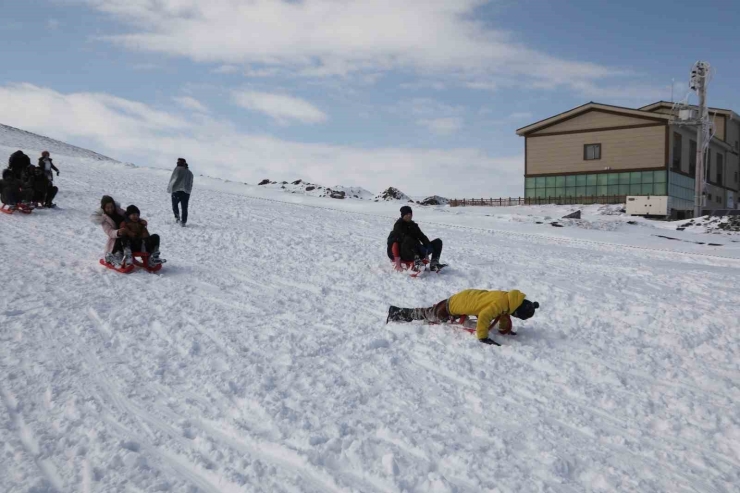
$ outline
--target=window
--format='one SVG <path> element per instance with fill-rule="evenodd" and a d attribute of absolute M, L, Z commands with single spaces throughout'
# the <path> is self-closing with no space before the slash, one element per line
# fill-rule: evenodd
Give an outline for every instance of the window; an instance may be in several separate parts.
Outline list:
<path fill-rule="evenodd" d="M 601 160 L 601 144 L 585 144 L 584 147 L 584 160 Z"/>
<path fill-rule="evenodd" d="M 716 156 L 717 182 L 721 187 L 723 184 L 724 156 L 724 155 L 718 153 Z"/>
<path fill-rule="evenodd" d="M 697 142 L 692 140 L 690 141 L 689 162 L 689 173 L 693 178 L 696 174 L 697 154 Z"/>
<path fill-rule="evenodd" d="M 678 133 L 674 132 L 673 137 L 673 154 L 672 169 L 677 171 L 681 170 L 682 144 L 682 135 Z"/>

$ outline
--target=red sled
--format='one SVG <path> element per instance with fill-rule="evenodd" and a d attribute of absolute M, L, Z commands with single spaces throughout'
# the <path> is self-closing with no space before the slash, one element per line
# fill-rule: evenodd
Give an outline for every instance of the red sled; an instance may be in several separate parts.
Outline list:
<path fill-rule="evenodd" d="M 472 334 L 476 333 L 477 318 L 472 318 L 466 315 L 463 315 L 458 317 L 453 317 L 447 324 L 468 332 Z M 511 320 L 509 315 L 501 315 L 495 319 L 489 326 L 489 332 L 493 332 L 495 327 L 503 317 L 507 318 L 509 329 L 505 332 L 498 331 L 499 335 L 516 335 L 517 333 L 511 330 Z"/>
<path fill-rule="evenodd" d="M 112 264 L 108 263 L 103 259 L 99 259 L 99 263 L 107 268 L 123 274 L 128 274 L 134 270 L 134 265 L 127 265 L 119 267 L 116 267 Z"/>
<path fill-rule="evenodd" d="M 149 262 L 150 254 L 147 252 L 132 252 L 133 261 L 133 265 L 144 268 L 147 272 L 154 273 L 158 272 L 162 267 L 162 263 L 158 264 L 153 267 L 149 267 Z M 141 259 L 140 261 L 136 259 Z"/>
<path fill-rule="evenodd" d="M 422 267 L 416 267 L 414 261 L 405 261 L 401 260 L 401 270 L 406 271 L 411 271 L 410 277 L 416 278 L 423 272 L 428 269 L 427 268 L 429 261 L 426 257 L 422 261 Z M 392 246 L 392 252 L 395 257 L 400 257 L 400 250 L 399 245 L 396 241 Z M 392 261 L 394 266 L 395 266 L 395 262 Z"/>
<path fill-rule="evenodd" d="M 11 215 L 15 212 L 20 212 L 24 214 L 31 214 L 34 208 L 33 206 L 25 204 L 19 204 L 16 206 L 11 206 L 4 204 L 0 208 L 0 212 Z"/>

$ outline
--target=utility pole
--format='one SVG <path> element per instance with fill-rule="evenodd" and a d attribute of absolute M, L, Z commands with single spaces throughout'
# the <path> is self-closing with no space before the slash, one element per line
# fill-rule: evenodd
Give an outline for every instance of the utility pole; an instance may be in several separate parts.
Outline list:
<path fill-rule="evenodd" d="M 709 124 L 708 111 L 706 100 L 707 77 L 710 64 L 699 61 L 695 65 L 692 71 L 691 83 L 699 98 L 699 110 L 697 132 L 697 144 L 695 186 L 695 195 L 694 218 L 702 216 L 704 203 L 704 147 L 709 145 L 709 142 L 704 142 L 705 137 L 710 135 L 707 128 Z"/>

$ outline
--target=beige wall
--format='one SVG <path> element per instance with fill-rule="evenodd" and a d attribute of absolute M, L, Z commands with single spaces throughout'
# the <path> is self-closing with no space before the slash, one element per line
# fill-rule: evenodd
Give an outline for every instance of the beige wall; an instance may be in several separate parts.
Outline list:
<path fill-rule="evenodd" d="M 541 174 L 604 171 L 606 167 L 616 170 L 647 168 L 659 168 L 665 166 L 665 125 L 652 127 L 571 134 L 552 136 L 526 137 L 526 156 L 527 166 L 526 173 L 530 175 Z M 588 161 L 583 159 L 583 145 L 593 143 L 601 143 L 601 159 Z"/>
<path fill-rule="evenodd" d="M 544 135 L 552 133 L 570 131 L 601 128 L 619 126 L 624 126 L 648 124 L 657 122 L 644 119 L 601 112 L 597 110 L 593 110 L 563 122 L 532 133 L 531 135 Z"/>
<path fill-rule="evenodd" d="M 651 111 L 651 112 L 671 115 L 675 114 L 675 113 L 672 108 L 664 107 L 661 106 Z"/>
<path fill-rule="evenodd" d="M 721 115 L 710 113 L 710 119 L 714 120 L 715 128 L 715 136 L 722 140 L 727 141 L 725 130 L 725 116 Z"/>
<path fill-rule="evenodd" d="M 728 119 L 726 133 L 727 131 L 727 137 L 726 142 L 734 148 L 735 152 L 740 152 L 740 122 L 736 121 L 732 121 Z M 736 143 L 738 144 L 736 147 Z"/>

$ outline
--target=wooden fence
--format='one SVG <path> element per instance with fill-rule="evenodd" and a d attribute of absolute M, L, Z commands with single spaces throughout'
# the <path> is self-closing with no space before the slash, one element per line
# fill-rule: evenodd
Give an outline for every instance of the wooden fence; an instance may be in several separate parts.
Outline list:
<path fill-rule="evenodd" d="M 524 198 L 520 197 L 512 198 L 484 199 L 452 199 L 449 203 L 450 207 L 467 206 L 479 206 L 500 207 L 530 205 L 546 205 L 550 204 L 561 205 L 611 204 L 622 204 L 626 203 L 626 195 L 611 195 L 609 196 L 591 196 L 569 197 L 554 197 Z"/>

